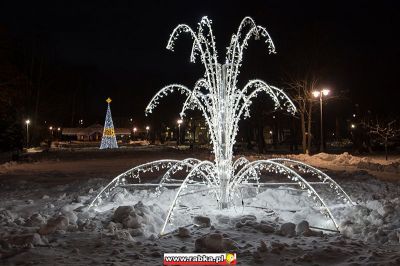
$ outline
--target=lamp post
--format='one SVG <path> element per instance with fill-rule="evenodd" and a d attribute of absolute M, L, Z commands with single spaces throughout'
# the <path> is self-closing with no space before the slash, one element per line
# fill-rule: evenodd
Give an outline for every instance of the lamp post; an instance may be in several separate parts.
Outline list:
<path fill-rule="evenodd" d="M 323 129 L 323 99 L 324 95 L 325 97 L 329 95 L 330 91 L 329 89 L 323 89 L 319 91 L 313 91 L 312 93 L 315 98 L 318 98 L 319 96 L 320 106 L 320 151 L 323 151 L 324 149 Z"/>
<path fill-rule="evenodd" d="M 25 121 L 26 125 L 26 145 L 28 149 L 29 146 L 29 128 L 30 120 L 28 119 Z"/>
<path fill-rule="evenodd" d="M 137 129 L 135 126 L 133 129 L 134 140 L 135 138 L 135 137 Z"/>
<path fill-rule="evenodd" d="M 146 126 L 146 134 L 148 140 L 149 138 L 149 133 L 150 127 L 148 126 Z"/>
<path fill-rule="evenodd" d="M 178 147 L 180 144 L 180 135 L 181 137 L 180 129 L 181 125 L 183 122 L 183 120 L 182 119 L 178 119 L 177 121 L 178 125 Z"/>

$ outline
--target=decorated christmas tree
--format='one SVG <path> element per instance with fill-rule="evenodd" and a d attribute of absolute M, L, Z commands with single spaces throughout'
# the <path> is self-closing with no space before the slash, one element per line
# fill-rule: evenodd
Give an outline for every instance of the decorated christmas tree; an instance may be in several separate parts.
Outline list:
<path fill-rule="evenodd" d="M 100 149 L 107 149 L 118 148 L 117 142 L 116 139 L 114 127 L 112 118 L 110 106 L 111 100 L 109 97 L 106 101 L 108 105 L 106 114 L 104 127 L 102 139 Z"/>

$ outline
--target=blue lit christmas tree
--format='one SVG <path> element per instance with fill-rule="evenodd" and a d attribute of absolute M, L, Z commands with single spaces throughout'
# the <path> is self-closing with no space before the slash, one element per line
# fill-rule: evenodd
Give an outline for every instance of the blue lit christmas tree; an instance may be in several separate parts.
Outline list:
<path fill-rule="evenodd" d="M 111 100 L 109 97 L 106 101 L 108 104 L 105 120 L 104 128 L 103 133 L 100 149 L 107 149 L 118 148 L 117 142 L 116 139 L 114 127 L 112 118 L 110 106 Z"/>

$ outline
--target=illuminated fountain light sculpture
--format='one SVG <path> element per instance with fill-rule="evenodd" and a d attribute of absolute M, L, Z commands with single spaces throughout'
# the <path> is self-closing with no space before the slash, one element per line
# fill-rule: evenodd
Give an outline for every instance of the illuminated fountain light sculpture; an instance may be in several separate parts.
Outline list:
<path fill-rule="evenodd" d="M 173 50 L 175 42 L 181 33 L 188 33 L 193 40 L 190 61 L 194 62 L 199 58 L 205 69 L 204 77 L 198 80 L 192 90 L 180 84 L 172 84 L 161 89 L 151 100 L 146 109 L 146 114 L 151 113 L 158 104 L 161 98 L 175 91 L 179 91 L 187 97 L 180 114 L 184 118 L 186 110 L 193 109 L 200 110 L 207 124 L 215 157 L 214 161 L 202 161 L 191 158 L 183 160 L 161 160 L 148 163 L 135 167 L 116 177 L 98 194 L 89 207 L 96 206 L 112 194 L 113 189 L 140 181 L 140 174 L 150 171 L 165 171 L 158 186 L 158 192 L 165 186 L 175 184 L 179 180 L 171 178 L 175 173 L 184 169 L 188 172 L 185 178 L 178 183 L 179 188 L 169 208 L 161 233 L 162 236 L 167 225 L 173 221 L 173 212 L 182 196 L 192 193 L 198 193 L 206 191 L 213 195 L 220 209 L 234 207 L 235 201 L 241 197 L 240 188 L 244 186 L 259 187 L 259 179 L 265 171 L 282 175 L 288 178 L 302 189 L 319 205 L 321 212 L 331 219 L 334 226 L 339 230 L 338 225 L 331 211 L 323 199 L 312 186 L 317 183 L 325 183 L 345 203 L 353 204 L 350 198 L 337 183 L 328 176 L 317 169 L 303 163 L 288 159 L 277 159 L 250 161 L 243 157 L 233 161 L 233 148 L 238 130 L 238 124 L 242 117 L 250 117 L 249 108 L 254 98 L 260 93 L 266 93 L 273 100 L 275 109 L 282 109 L 292 114 L 296 112 L 295 106 L 286 94 L 278 88 L 270 85 L 259 79 L 251 80 L 242 88 L 238 87 L 237 80 L 242 62 L 243 54 L 251 38 L 259 39 L 263 38 L 268 45 L 269 53 L 275 53 L 275 48 L 271 38 L 265 28 L 257 25 L 250 17 L 245 17 L 242 21 L 236 34 L 233 34 L 226 55 L 225 64 L 219 65 L 215 41 L 211 26 L 211 20 L 204 16 L 198 24 L 197 32 L 184 23 L 176 26 L 169 39 L 166 49 Z M 320 182 L 309 182 L 301 175 L 305 173 L 317 177 Z M 182 192 L 191 188 L 189 193 Z"/>

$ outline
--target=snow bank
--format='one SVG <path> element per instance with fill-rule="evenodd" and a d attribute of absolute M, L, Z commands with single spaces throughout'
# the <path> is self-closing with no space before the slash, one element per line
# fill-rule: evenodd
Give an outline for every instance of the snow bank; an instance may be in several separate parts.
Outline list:
<path fill-rule="evenodd" d="M 303 161 L 316 166 L 322 165 L 339 166 L 354 166 L 361 169 L 384 172 L 395 173 L 400 173 L 400 159 L 386 161 L 386 160 L 374 158 L 366 157 L 353 156 L 346 152 L 338 155 L 334 154 L 320 153 L 310 156 L 305 154 L 294 155 L 290 155 L 289 157 L 296 160 Z"/>
<path fill-rule="evenodd" d="M 11 161 L 9 162 L 5 162 L 7 163 L 0 164 L 0 173 L 7 172 L 7 171 L 13 169 L 16 165 L 17 167 L 17 162 L 15 161 Z"/>

